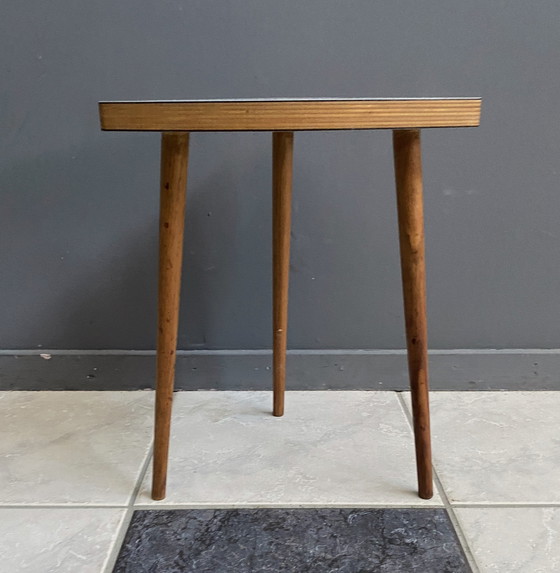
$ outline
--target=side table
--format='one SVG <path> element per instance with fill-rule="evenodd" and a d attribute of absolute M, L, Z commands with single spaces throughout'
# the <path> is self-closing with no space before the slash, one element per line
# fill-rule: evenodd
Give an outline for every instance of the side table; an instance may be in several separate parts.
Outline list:
<path fill-rule="evenodd" d="M 161 101 L 99 102 L 102 130 L 162 132 L 161 155 L 159 248 L 159 282 L 155 426 L 152 498 L 161 501 L 165 496 L 178 323 L 189 141 L 189 133 L 200 131 L 270 131 L 273 135 L 273 415 L 282 417 L 284 410 L 290 242 L 293 131 L 324 130 L 392 129 L 408 364 L 411 392 L 419 496 L 427 500 L 433 496 L 429 408 L 423 206 L 420 134 L 421 128 L 458 127 L 476 127 L 480 121 L 481 99 L 475 98 L 337 99 L 309 99 Z"/>

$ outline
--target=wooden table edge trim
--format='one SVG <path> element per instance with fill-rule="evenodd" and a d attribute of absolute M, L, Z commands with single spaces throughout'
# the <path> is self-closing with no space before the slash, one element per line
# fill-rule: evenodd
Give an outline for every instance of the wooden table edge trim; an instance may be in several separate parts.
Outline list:
<path fill-rule="evenodd" d="M 480 122 L 482 98 L 459 98 L 353 100 L 306 100 L 172 101 L 98 102 L 102 130 L 109 131 L 307 131 L 371 129 L 417 129 L 455 127 L 477 127 Z"/>

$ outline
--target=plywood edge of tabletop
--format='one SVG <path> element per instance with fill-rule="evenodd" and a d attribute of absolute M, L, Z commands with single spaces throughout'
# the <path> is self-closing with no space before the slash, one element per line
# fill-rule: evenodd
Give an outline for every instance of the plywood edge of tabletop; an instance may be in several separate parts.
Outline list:
<path fill-rule="evenodd" d="M 477 127 L 480 121 L 481 98 L 459 98 L 453 99 L 338 100 L 198 101 L 99 102 L 99 109 L 102 130 L 145 131 L 251 131 L 373 129 L 412 129 L 438 127 Z"/>

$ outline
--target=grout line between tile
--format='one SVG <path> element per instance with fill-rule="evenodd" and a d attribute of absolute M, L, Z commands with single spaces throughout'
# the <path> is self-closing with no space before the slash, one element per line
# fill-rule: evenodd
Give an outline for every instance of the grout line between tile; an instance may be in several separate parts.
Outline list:
<path fill-rule="evenodd" d="M 134 508 L 134 506 L 137 498 L 144 479 L 151 462 L 153 454 L 153 442 L 152 442 L 149 449 L 140 471 L 139 476 L 132 493 L 130 499 L 128 506 Z"/>
<path fill-rule="evenodd" d="M 465 533 L 462 528 L 458 517 L 450 503 L 436 469 L 432 464 L 434 481 L 438 490 L 456 533 L 460 543 L 464 551 L 466 557 L 474 573 L 480 573 L 480 569 L 469 544 Z"/>
<path fill-rule="evenodd" d="M 120 549 L 122 543 L 130 522 L 132 515 L 129 508 L 126 508 L 117 527 L 115 537 L 112 542 L 105 558 L 103 565 L 101 566 L 100 573 L 110 573 L 113 571 Z"/>
<path fill-rule="evenodd" d="M 130 497 L 126 510 L 120 523 L 117 529 L 117 533 L 105 560 L 104 564 L 101 569 L 101 573 L 112 573 L 116 563 L 123 542 L 134 513 L 136 500 L 151 461 L 153 452 L 153 441 L 148 451 L 146 457 L 141 466 L 140 472 Z"/>
<path fill-rule="evenodd" d="M 481 570 L 476 561 L 465 534 L 461 526 L 458 518 L 448 498 L 442 483 L 435 467 L 432 462 L 433 477 L 435 484 L 451 522 L 464 553 L 473 573 L 480 573 Z M 413 423 L 412 416 L 403 397 L 400 392 L 396 392 L 397 398 L 400 404 L 404 414 L 413 432 Z"/>
<path fill-rule="evenodd" d="M 120 510 L 127 509 L 128 505 L 110 504 L 80 503 L 82 504 L 54 504 L 28 503 L 26 504 L 0 504 L 0 509 L 122 509 Z"/>
<path fill-rule="evenodd" d="M 490 502 L 451 502 L 452 507 L 462 509 L 466 508 L 477 509 L 483 509 L 504 508 L 508 509 L 517 508 L 545 508 L 552 507 L 550 508 L 560 507 L 560 502 L 502 502 L 498 502 L 494 503 Z"/>
<path fill-rule="evenodd" d="M 322 503 L 262 504 L 242 503 L 218 504 L 190 503 L 160 504 L 135 504 L 134 509 L 142 510 L 175 509 L 209 509 L 276 508 L 292 507 L 311 508 L 327 508 L 331 507 L 350 508 L 410 509 L 419 508 L 437 509 L 443 506 L 438 503 L 383 504 L 371 503 L 326 503 Z M 560 507 L 560 502 L 449 502 L 452 507 L 458 509 L 487 509 L 544 508 L 555 508 Z M 43 504 L 39 503 L 15 504 L 0 503 L 0 509 L 124 509 L 128 509 L 130 505 L 85 503 L 79 504 Z"/>
<path fill-rule="evenodd" d="M 442 504 L 436 503 L 385 504 L 381 503 L 296 503 L 287 504 L 283 503 L 275 504 L 251 503 L 211 504 L 197 503 L 151 504 L 135 504 L 134 509 L 142 510 L 175 509 L 241 509 L 260 508 L 264 509 L 273 508 L 298 507 L 305 508 L 328 508 L 332 507 L 349 508 L 408 509 L 422 508 L 435 509 L 442 508 Z M 452 507 L 458 509 L 487 509 L 544 508 L 555 508 L 560 507 L 560 502 L 449 502 Z M 43 504 L 39 503 L 15 504 L 0 503 L 0 509 L 120 509 L 128 509 L 130 505 L 85 503 L 79 504 Z"/>
<path fill-rule="evenodd" d="M 226 503 L 214 504 L 210 503 L 206 504 L 202 503 L 173 503 L 157 505 L 155 504 L 136 504 L 134 510 L 167 510 L 214 509 L 220 510 L 237 509 L 329 509 L 334 508 L 339 509 L 343 508 L 360 509 L 442 509 L 442 505 L 426 503 L 422 504 L 379 504 L 357 503 L 327 503 L 323 502 L 319 503 L 244 503 Z"/>

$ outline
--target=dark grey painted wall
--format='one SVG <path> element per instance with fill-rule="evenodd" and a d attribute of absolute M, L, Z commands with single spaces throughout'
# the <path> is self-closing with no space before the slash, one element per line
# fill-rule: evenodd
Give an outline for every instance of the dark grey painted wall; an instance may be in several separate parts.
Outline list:
<path fill-rule="evenodd" d="M 0 348 L 146 349 L 154 346 L 157 201 L 159 139 L 156 134 L 101 133 L 95 103 L 103 99 L 337 96 L 483 96 L 483 126 L 469 130 L 436 130 L 424 132 L 430 343 L 433 348 L 558 348 L 560 339 L 560 196 L 559 181 L 560 4 L 555 0 L 533 4 L 522 1 L 309 1 L 71 1 L 3 0 L 0 21 L 0 230 L 1 300 Z M 291 348 L 402 348 L 402 320 L 390 136 L 389 132 L 298 134 L 296 144 L 290 323 Z M 264 348 L 270 344 L 270 137 L 265 134 L 195 134 L 192 138 L 180 344 L 182 348 Z"/>

